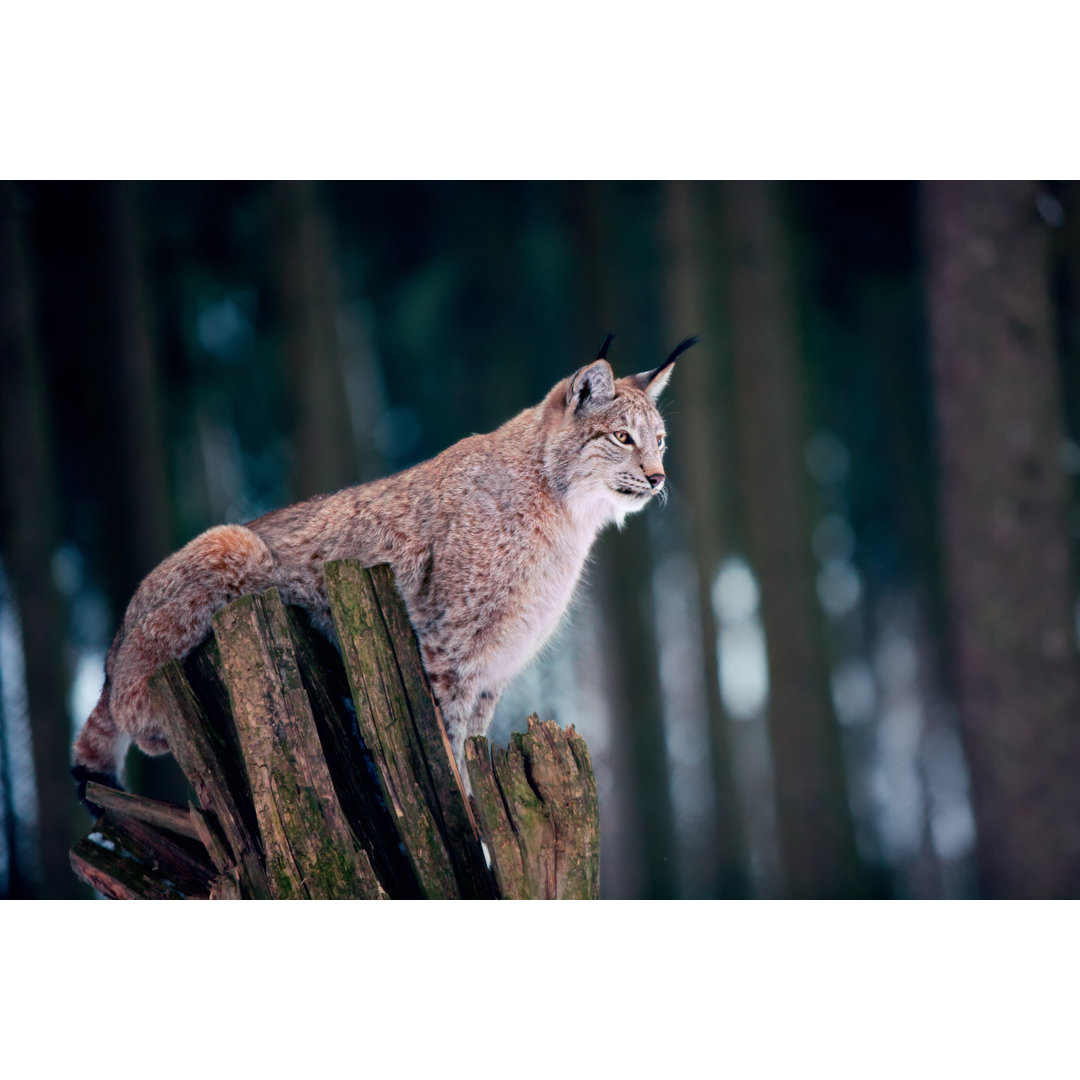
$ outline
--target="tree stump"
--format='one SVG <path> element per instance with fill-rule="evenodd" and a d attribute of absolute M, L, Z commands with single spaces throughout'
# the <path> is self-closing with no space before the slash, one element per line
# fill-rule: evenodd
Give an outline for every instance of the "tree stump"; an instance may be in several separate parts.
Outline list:
<path fill-rule="evenodd" d="M 192 787 L 186 808 L 91 784 L 87 796 L 104 810 L 93 829 L 71 848 L 71 863 L 78 876 L 110 898 L 386 899 L 597 898 L 599 891 L 599 832 L 596 787 L 585 742 L 575 731 L 529 717 L 529 732 L 513 735 L 509 748 L 488 748 L 487 739 L 468 739 L 466 754 L 474 800 L 467 800 L 391 569 L 347 560 L 325 564 L 326 584 L 340 651 L 311 626 L 304 611 L 284 605 L 276 589 L 240 598 L 214 615 L 213 634 L 185 660 L 165 664 L 151 680 L 151 704 L 161 717 L 173 754 Z"/>

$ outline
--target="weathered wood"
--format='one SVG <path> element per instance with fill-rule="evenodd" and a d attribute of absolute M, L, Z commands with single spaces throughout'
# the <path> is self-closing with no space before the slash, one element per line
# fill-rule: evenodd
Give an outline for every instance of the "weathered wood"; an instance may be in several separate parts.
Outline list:
<path fill-rule="evenodd" d="M 352 694 L 361 737 L 372 754 L 385 803 L 391 809 L 424 898 L 459 898 L 461 894 L 429 795 L 430 782 L 424 760 L 415 739 L 408 700 L 370 578 L 358 562 L 344 561 L 325 564 L 326 585 L 336 630 Z"/>
<path fill-rule="evenodd" d="M 212 634 L 183 661 L 183 669 L 189 685 L 205 712 L 207 723 L 218 751 L 218 763 L 223 773 L 224 781 L 237 800 L 237 805 L 251 834 L 257 837 L 258 833 L 253 804 L 247 782 L 236 728 L 231 709 L 220 652 L 215 638 Z"/>
<path fill-rule="evenodd" d="M 229 752 L 231 742 L 220 719 L 217 724 L 211 722 L 207 711 L 193 691 L 184 670 L 177 661 L 170 661 L 157 671 L 150 681 L 151 705 L 163 726 L 173 754 L 192 787 L 202 811 L 214 819 L 229 850 L 230 862 L 240 868 L 245 893 L 253 898 L 268 898 L 271 894 L 266 874 L 261 840 L 249 791 L 235 779 L 236 767 Z"/>
<path fill-rule="evenodd" d="M 286 608 L 300 673 L 312 710 L 331 777 L 349 821 L 368 854 L 377 877 L 389 894 L 395 898 L 419 899 L 422 895 L 410 862 L 404 851 L 396 823 L 373 780 L 375 764 L 361 737 L 347 677 L 339 654 L 327 639 L 313 630 L 302 608 Z"/>
<path fill-rule="evenodd" d="M 134 819 L 118 820 L 106 811 L 87 836 L 76 842 L 70 853 L 71 864 L 77 875 L 105 896 L 115 899 L 207 899 L 217 876 L 210 864 L 201 857 L 194 845 L 181 843 L 174 837 Z"/>
<path fill-rule="evenodd" d="M 551 721 L 542 722 L 530 715 L 527 733 L 513 733 L 508 748 L 492 747 L 489 764 L 487 740 L 480 738 L 467 739 L 466 758 L 474 795 L 502 892 L 506 898 L 593 899 L 599 896 L 599 835 L 597 790 L 586 745 L 572 726 L 565 732 Z"/>
<path fill-rule="evenodd" d="M 488 849 L 500 894 L 504 899 L 531 898 L 526 879 L 522 850 L 494 771 L 486 738 L 473 736 L 465 741 L 466 765 L 469 775 L 478 818 Z"/>
<path fill-rule="evenodd" d="M 203 845 L 211 862 L 220 875 L 235 882 L 238 892 L 240 888 L 240 872 L 228 847 L 211 821 L 193 802 L 189 802 L 189 818 L 198 838 Z"/>
<path fill-rule="evenodd" d="M 327 564 L 327 586 L 342 653 L 313 628 L 305 612 L 284 606 L 276 589 L 240 599 L 214 615 L 214 634 L 182 663 L 164 664 L 151 681 L 151 702 L 195 795 L 187 808 L 94 786 L 89 791 L 107 811 L 70 853 L 75 872 L 108 897 L 172 898 L 596 896 L 598 880 L 596 793 L 587 752 L 576 733 L 530 719 L 529 730 L 489 756 L 485 739 L 466 745 L 480 824 L 463 790 L 413 632 L 388 567 L 366 570 L 354 562 Z M 493 862 L 489 871 L 480 842 L 484 834 Z"/>
<path fill-rule="evenodd" d="M 399 595 L 391 568 L 383 563 L 367 570 L 393 652 L 410 711 L 413 733 L 427 767 L 425 774 L 431 781 L 427 789 L 429 804 L 440 823 L 443 839 L 451 858 L 463 897 L 486 899 L 494 897 L 493 884 L 481 848 L 479 828 L 466 796 L 441 715 L 423 668 L 418 642 Z"/>
<path fill-rule="evenodd" d="M 262 838 L 272 895 L 278 898 L 377 898 L 386 896 L 372 870 L 369 859 L 349 827 L 326 766 L 307 695 L 303 687 L 283 605 L 276 588 L 258 595 L 242 597 L 214 615 L 213 623 L 238 736 Z"/>
<path fill-rule="evenodd" d="M 200 839 L 187 807 L 142 796 L 134 795 L 124 791 L 89 781 L 86 786 L 86 797 L 92 803 L 112 813 L 113 817 L 120 819 L 129 818 L 194 839 Z"/>
<path fill-rule="evenodd" d="M 238 900 L 243 898 L 238 882 L 234 878 L 219 876 L 212 885 L 209 899 L 214 900 Z"/>
<path fill-rule="evenodd" d="M 600 846 L 599 837 L 599 804 L 596 783 L 586 742 L 572 724 L 564 731 L 551 721 L 540 723 L 533 716 L 530 731 L 538 727 L 531 762 L 531 773 L 536 786 L 545 802 L 551 809 L 557 838 L 554 899 L 596 899 L 599 895 Z M 541 736 L 547 743 L 546 748 L 539 740 Z"/>

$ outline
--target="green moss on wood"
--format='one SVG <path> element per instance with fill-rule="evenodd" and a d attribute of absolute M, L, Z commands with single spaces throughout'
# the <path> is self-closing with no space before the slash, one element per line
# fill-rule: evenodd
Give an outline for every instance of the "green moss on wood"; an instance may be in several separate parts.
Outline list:
<path fill-rule="evenodd" d="M 284 607 L 276 588 L 255 596 L 244 597 L 216 613 L 213 623 L 239 740 L 265 851 L 273 895 L 283 898 L 341 898 L 384 895 L 371 870 L 370 863 L 350 831 L 327 769 L 308 700 L 302 686 Z"/>
<path fill-rule="evenodd" d="M 331 646 L 312 635 L 305 619 L 286 609 L 275 589 L 231 603 L 214 617 L 214 636 L 183 662 L 164 664 L 151 681 L 151 700 L 197 799 L 185 810 L 126 795 L 104 795 L 114 809 L 72 849 L 72 863 L 79 875 L 109 896 L 261 897 L 304 898 L 414 896 L 595 897 L 598 893 L 598 827 L 596 789 L 586 747 L 577 734 L 530 718 L 529 729 L 489 752 L 485 739 L 468 740 L 466 752 L 477 817 L 466 800 L 413 634 L 388 568 L 345 562 L 327 564 L 327 588 L 345 662 L 343 668 Z M 478 839 L 485 835 L 495 874 L 485 867 Z"/>
<path fill-rule="evenodd" d="M 327 591 L 361 733 L 374 759 L 383 798 L 392 812 L 423 895 L 429 898 L 456 898 L 461 895 L 452 864 L 439 827 L 425 761 L 413 731 L 408 698 L 369 573 L 355 561 L 327 562 L 325 569 Z"/>
<path fill-rule="evenodd" d="M 530 716 L 526 733 L 513 733 L 508 748 L 491 747 L 489 761 L 486 739 L 467 740 L 466 758 L 477 808 L 504 898 L 595 899 L 599 894 L 599 825 L 596 786 L 586 746 L 572 726 L 568 731 Z"/>

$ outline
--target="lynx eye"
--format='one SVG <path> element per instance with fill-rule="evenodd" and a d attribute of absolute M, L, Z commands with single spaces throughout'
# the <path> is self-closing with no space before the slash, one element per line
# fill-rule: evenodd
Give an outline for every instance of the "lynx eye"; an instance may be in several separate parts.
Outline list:
<path fill-rule="evenodd" d="M 634 441 L 631 435 L 626 430 L 620 430 L 613 433 L 614 439 L 621 444 L 630 446 L 634 445 Z"/>
<path fill-rule="evenodd" d="M 664 450 L 666 446 L 666 436 L 660 434 L 657 438 L 657 445 L 660 450 Z"/>

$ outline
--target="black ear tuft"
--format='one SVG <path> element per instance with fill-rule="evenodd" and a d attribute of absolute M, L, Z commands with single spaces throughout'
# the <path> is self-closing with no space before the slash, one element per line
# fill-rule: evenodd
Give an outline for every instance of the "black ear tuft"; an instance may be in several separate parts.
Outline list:
<path fill-rule="evenodd" d="M 700 339 L 696 336 L 691 336 L 686 338 L 678 344 L 663 365 L 657 370 L 662 370 L 671 364 L 687 350 L 699 343 Z"/>
<path fill-rule="evenodd" d="M 698 343 L 699 339 L 695 336 L 691 336 L 679 343 L 665 361 L 655 370 L 635 376 L 636 385 L 656 401 L 669 381 L 675 361 L 686 351 Z"/>
<path fill-rule="evenodd" d="M 608 349 L 612 342 L 615 336 L 614 332 L 609 332 L 606 337 L 597 355 L 597 359 L 606 359 Z"/>

